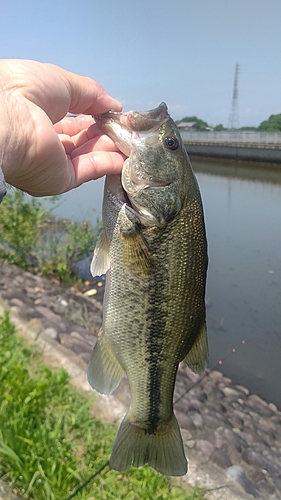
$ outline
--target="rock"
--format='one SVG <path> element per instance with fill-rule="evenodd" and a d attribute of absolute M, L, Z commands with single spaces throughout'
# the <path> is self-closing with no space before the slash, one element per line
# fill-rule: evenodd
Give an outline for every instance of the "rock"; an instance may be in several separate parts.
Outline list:
<path fill-rule="evenodd" d="M 209 441 L 201 439 L 200 439 L 196 441 L 196 449 L 204 454 L 208 457 L 209 457 L 214 450 L 215 449 L 214 445 L 209 442 Z"/>
<path fill-rule="evenodd" d="M 278 465 L 272 461 L 268 459 L 262 455 L 256 452 L 250 448 L 246 448 L 246 449 L 243 453 L 242 457 L 248 464 L 256 466 L 267 471 L 272 475 L 277 477 L 281 477 L 281 466 Z"/>
<path fill-rule="evenodd" d="M 253 394 L 251 394 L 250 396 L 249 394 L 247 401 L 249 405 L 253 408 L 262 416 L 267 418 L 272 416 L 273 412 L 269 407 L 269 405 L 257 395 Z"/>
<path fill-rule="evenodd" d="M 13 491 L 12 487 L 0 480 L 0 500 L 21 500 L 20 497 L 16 495 L 15 491 Z"/>
<path fill-rule="evenodd" d="M 232 465 L 232 463 L 230 459 L 227 455 L 222 449 L 216 448 L 211 454 L 209 458 L 213 462 L 221 468 L 226 469 Z"/>
<path fill-rule="evenodd" d="M 224 387 L 222 390 L 225 396 L 236 399 L 238 399 L 244 393 L 240 393 L 242 392 L 237 390 L 230 387 Z"/>
<path fill-rule="evenodd" d="M 235 388 L 241 392 L 242 392 L 247 396 L 249 395 L 249 391 L 246 387 L 239 385 L 235 385 Z"/>
<path fill-rule="evenodd" d="M 216 446 L 217 448 L 226 447 L 230 444 L 234 446 L 239 452 L 246 448 L 248 446 L 247 445 L 246 441 L 242 438 L 240 434 L 234 433 L 232 429 L 226 428 L 221 426 L 216 429 L 214 433 Z"/>
<path fill-rule="evenodd" d="M 207 399 L 207 394 L 203 391 L 201 391 L 197 393 L 196 396 L 197 400 L 203 403 L 205 403 L 205 402 Z"/>
<path fill-rule="evenodd" d="M 182 430 L 182 435 L 183 441 L 191 440 L 192 439 L 192 435 L 191 432 L 185 429 Z"/>
<path fill-rule="evenodd" d="M 24 306 L 24 302 L 20 299 L 16 297 L 15 297 L 11 299 L 10 304 L 12 306 L 16 306 L 20 308 Z"/>
<path fill-rule="evenodd" d="M 211 372 L 210 370 L 209 377 L 212 379 L 217 379 L 215 380 L 222 378 L 223 376 L 223 374 L 222 373 L 218 371 L 212 370 Z"/>
<path fill-rule="evenodd" d="M 220 390 L 221 389 L 216 388 L 214 396 L 215 399 L 223 400 L 225 397 L 224 393 Z M 210 400 L 210 396 L 209 394 L 209 398 Z"/>
<path fill-rule="evenodd" d="M 233 430 L 242 428 L 243 424 L 243 419 L 241 418 L 233 412 L 233 414 L 231 414 L 228 416 L 228 420 L 231 425 L 233 428 Z"/>
<path fill-rule="evenodd" d="M 262 442 L 262 440 L 258 434 L 252 429 L 251 429 L 247 432 L 240 431 L 240 428 L 239 430 L 239 434 L 246 442 L 248 446 L 252 446 L 253 444 L 258 442 L 258 441 Z"/>
<path fill-rule="evenodd" d="M 202 416 L 204 427 L 208 427 L 206 428 L 211 429 L 217 430 L 218 426 L 224 425 L 228 427 L 230 427 L 230 426 L 227 419 L 218 413 L 217 414 L 207 413 L 203 413 Z"/>
<path fill-rule="evenodd" d="M 191 449 L 194 448 L 194 447 L 196 443 L 194 440 L 187 440 L 185 443 L 186 446 Z"/>
<path fill-rule="evenodd" d="M 57 314 L 53 313 L 51 310 L 46 307 L 42 306 L 37 306 L 35 309 L 37 312 L 38 313 L 45 317 L 47 320 L 53 323 L 58 323 L 61 321 L 61 317 Z"/>
<path fill-rule="evenodd" d="M 277 406 L 275 404 L 271 403 L 269 403 L 268 406 L 270 410 L 276 413 L 278 410 Z"/>
<path fill-rule="evenodd" d="M 195 398 L 189 398 L 191 399 L 187 401 L 187 403 L 181 405 L 183 410 L 184 410 L 184 407 L 187 411 L 188 412 L 195 412 L 200 413 L 204 408 L 204 403 L 201 402 L 196 400 Z"/>
<path fill-rule="evenodd" d="M 248 403 L 252 406 L 261 406 L 267 408 L 268 406 L 267 402 L 262 399 L 257 395 L 255 394 L 250 394 L 248 398 Z"/>
<path fill-rule="evenodd" d="M 49 337 L 55 340 L 59 339 L 58 338 L 58 333 L 54 328 L 50 327 L 48 328 L 47 328 L 42 332 L 44 333 Z"/>
<path fill-rule="evenodd" d="M 223 376 L 220 380 L 218 385 L 220 389 L 221 388 L 226 386 L 232 384 L 232 380 L 230 378 L 226 377 Z"/>
<path fill-rule="evenodd" d="M 274 486 L 267 472 L 268 471 L 257 469 L 259 468 L 253 468 L 255 469 L 249 472 L 249 476 L 250 480 L 254 483 L 259 491 L 263 494 L 266 499 L 270 496 L 274 494 L 275 490 Z"/>
<path fill-rule="evenodd" d="M 88 352 L 92 350 L 92 346 L 91 346 L 84 340 L 80 338 L 71 337 L 69 334 L 65 333 L 60 333 L 59 337 L 60 337 L 61 344 L 68 348 L 72 350 L 77 354 Z"/>
<path fill-rule="evenodd" d="M 176 415 L 179 423 L 182 428 L 191 431 L 202 430 L 203 426 L 203 421 L 202 417 L 199 413 L 195 412 L 191 412 L 185 413 L 181 411 L 176 411 Z"/>
<path fill-rule="evenodd" d="M 91 353 L 87 352 L 82 352 L 81 351 L 80 356 L 83 360 L 88 365 L 91 358 Z"/>
<path fill-rule="evenodd" d="M 261 497 L 260 493 L 258 491 L 255 487 L 253 483 L 249 480 L 245 474 L 243 468 L 237 465 L 233 465 L 229 467 L 228 467 L 226 471 L 227 478 L 231 480 L 231 481 L 235 481 L 239 483 L 241 485 L 245 492 L 255 497 L 256 498 Z"/>
<path fill-rule="evenodd" d="M 62 297 L 58 297 L 57 300 L 61 306 L 66 307 L 68 306 L 68 304 L 67 300 L 63 299 Z"/>

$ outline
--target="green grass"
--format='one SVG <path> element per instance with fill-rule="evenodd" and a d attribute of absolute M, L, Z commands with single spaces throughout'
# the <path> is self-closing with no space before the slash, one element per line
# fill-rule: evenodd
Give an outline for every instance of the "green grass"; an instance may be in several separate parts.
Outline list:
<path fill-rule="evenodd" d="M 66 500 L 71 493 L 107 462 L 117 430 L 90 415 L 89 408 L 91 401 L 85 395 L 77 393 L 71 388 L 66 370 L 52 370 L 42 363 L 42 358 L 34 346 L 28 347 L 17 334 L 7 311 L 0 320 L 0 477 L 6 481 L 12 483 L 24 497 L 36 500 Z M 203 500 L 203 495 L 198 489 L 188 492 L 176 486 L 170 479 L 153 472 L 149 467 L 133 468 L 127 473 L 121 474 L 107 468 L 74 497 L 78 500 L 142 500 Z"/>

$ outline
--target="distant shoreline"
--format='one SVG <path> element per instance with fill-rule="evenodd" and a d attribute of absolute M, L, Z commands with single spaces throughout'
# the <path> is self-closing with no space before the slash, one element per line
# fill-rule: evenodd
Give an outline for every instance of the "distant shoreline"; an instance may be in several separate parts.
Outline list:
<path fill-rule="evenodd" d="M 239 161 L 269 164 L 281 167 L 281 149 L 279 148 L 252 147 L 220 144 L 208 144 L 192 143 L 184 141 L 184 144 L 188 153 L 191 157 L 208 158 L 212 159 L 213 158 L 225 160 L 225 159 L 237 162 Z"/>

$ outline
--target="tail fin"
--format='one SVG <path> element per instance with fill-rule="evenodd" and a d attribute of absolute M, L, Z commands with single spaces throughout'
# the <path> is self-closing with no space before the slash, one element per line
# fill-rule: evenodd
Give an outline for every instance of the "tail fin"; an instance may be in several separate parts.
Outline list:
<path fill-rule="evenodd" d="M 165 430 L 157 431 L 153 434 L 146 433 L 145 430 L 131 423 L 127 414 L 122 422 L 114 445 L 110 459 L 110 467 L 121 472 L 126 470 L 132 465 L 138 467 L 146 463 L 164 475 L 173 476 L 181 476 L 186 474 L 187 470 L 187 461 L 185 456 L 183 444 L 177 420 L 173 414 L 169 423 L 165 426 Z"/>

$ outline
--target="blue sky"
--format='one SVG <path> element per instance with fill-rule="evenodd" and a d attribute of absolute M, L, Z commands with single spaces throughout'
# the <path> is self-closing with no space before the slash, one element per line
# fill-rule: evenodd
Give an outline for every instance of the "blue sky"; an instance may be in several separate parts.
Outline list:
<path fill-rule="evenodd" d="M 100 82 L 110 94 L 122 101 L 125 110 L 133 109 L 144 110 L 157 106 L 161 101 L 167 102 L 173 119 L 178 119 L 188 115 L 196 115 L 213 125 L 220 123 L 227 125 L 232 98 L 235 64 L 240 63 L 239 86 L 239 125 L 257 125 L 271 114 L 281 113 L 281 0 L 115 0 L 48 0 L 42 1 L 0 0 L 1 33 L 0 40 L 0 58 L 24 58 L 56 63 L 69 70 L 90 76 Z"/>

